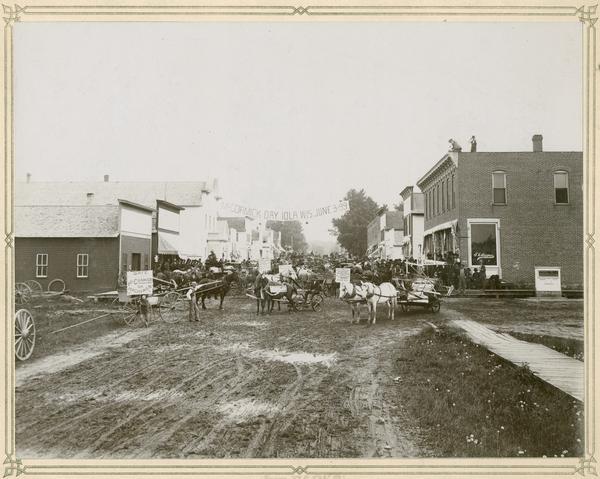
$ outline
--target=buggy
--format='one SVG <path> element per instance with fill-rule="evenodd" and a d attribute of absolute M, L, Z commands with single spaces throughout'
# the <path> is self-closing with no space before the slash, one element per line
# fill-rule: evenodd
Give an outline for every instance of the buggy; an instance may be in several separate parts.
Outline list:
<path fill-rule="evenodd" d="M 407 312 L 411 307 L 416 306 L 423 307 L 435 313 L 439 312 L 441 306 L 440 295 L 442 294 L 436 291 L 434 281 L 427 277 L 423 278 L 416 278 L 411 280 L 401 279 L 397 279 L 393 280 L 398 291 L 397 301 L 403 312 Z"/>

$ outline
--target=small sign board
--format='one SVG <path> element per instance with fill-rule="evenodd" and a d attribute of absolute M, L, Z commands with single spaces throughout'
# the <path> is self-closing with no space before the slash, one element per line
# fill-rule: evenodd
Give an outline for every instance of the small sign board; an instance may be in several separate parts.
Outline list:
<path fill-rule="evenodd" d="M 349 268 L 336 268 L 335 273 L 335 282 L 340 283 L 348 283 L 350 282 L 351 274 L 351 269 Z"/>
<path fill-rule="evenodd" d="M 146 271 L 127 271 L 127 296 L 142 295 L 151 295 L 153 292 L 153 273 L 151 269 Z"/>
<path fill-rule="evenodd" d="M 271 269 L 271 260 L 269 259 L 259 259 L 258 269 L 260 273 L 268 273 Z"/>
<path fill-rule="evenodd" d="M 535 284 L 537 293 L 546 293 L 561 294 L 561 271 L 560 267 L 535 267 Z"/>
<path fill-rule="evenodd" d="M 279 265 L 279 271 L 278 271 L 280 275 L 296 279 L 296 274 L 291 264 L 281 264 L 283 265 Z"/>

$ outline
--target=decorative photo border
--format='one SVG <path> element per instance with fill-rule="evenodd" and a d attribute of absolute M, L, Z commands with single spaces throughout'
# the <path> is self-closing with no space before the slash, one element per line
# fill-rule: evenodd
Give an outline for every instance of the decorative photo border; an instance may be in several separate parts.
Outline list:
<path fill-rule="evenodd" d="M 0 169 L 4 196 L 2 227 L 5 247 L 0 249 L 0 263 L 4 265 L 3 286 L 0 290 L 0 303 L 4 306 L 5 318 L 1 341 L 6 351 L 0 356 L 2 375 L 1 387 L 4 405 L 3 430 L 0 439 L 4 452 L 3 477 L 127 476 L 160 477 L 205 476 L 218 477 L 250 476 L 277 477 L 309 476 L 318 477 L 451 476 L 529 476 L 540 477 L 597 476 L 596 455 L 598 413 L 595 403 L 598 397 L 596 344 L 597 334 L 595 323 L 599 319 L 596 309 L 598 259 L 595 254 L 596 194 L 597 81 L 596 73 L 600 68 L 600 61 L 596 51 L 597 35 L 597 4 L 584 4 L 558 0 L 551 3 L 534 0 L 524 5 L 499 0 L 484 6 L 471 1 L 459 3 L 411 4 L 405 1 L 375 5 L 361 5 L 343 0 L 331 4 L 321 3 L 305 6 L 248 3 L 233 5 L 206 0 L 205 4 L 194 0 L 182 4 L 158 4 L 154 1 L 131 0 L 125 3 L 62 0 L 60 6 L 54 2 L 25 0 L 22 4 L 2 5 L 4 22 L 2 39 L 3 91 L 2 139 L 4 146 L 4 168 Z M 17 457 L 15 445 L 15 396 L 14 315 L 14 218 L 12 213 L 14 176 L 13 30 L 21 22 L 142 21 L 258 21 L 267 21 L 480 21 L 578 21 L 582 23 L 583 81 L 584 233 L 585 337 L 585 455 L 581 458 L 549 459 L 524 458 L 496 459 L 402 459 L 352 460 L 348 459 L 152 460 L 36 460 Z"/>

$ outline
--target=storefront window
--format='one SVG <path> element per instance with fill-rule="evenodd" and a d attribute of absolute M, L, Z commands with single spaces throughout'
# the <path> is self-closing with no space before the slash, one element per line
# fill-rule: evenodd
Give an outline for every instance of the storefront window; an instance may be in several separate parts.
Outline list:
<path fill-rule="evenodd" d="M 471 224 L 470 228 L 471 234 L 471 264 L 475 266 L 480 264 L 481 260 L 486 265 L 497 266 L 497 247 L 496 224 Z"/>

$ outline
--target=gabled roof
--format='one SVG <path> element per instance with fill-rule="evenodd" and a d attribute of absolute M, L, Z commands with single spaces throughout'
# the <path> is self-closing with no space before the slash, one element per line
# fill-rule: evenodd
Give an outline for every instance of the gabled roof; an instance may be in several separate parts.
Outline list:
<path fill-rule="evenodd" d="M 117 205 L 119 197 L 151 208 L 156 208 L 156 200 L 163 200 L 178 206 L 202 206 L 202 192 L 211 190 L 206 182 L 111 182 L 15 182 L 15 204 L 19 206 L 29 206 L 44 205 L 59 206 L 92 205 Z"/>
<path fill-rule="evenodd" d="M 15 215 L 15 237 L 42 237 L 46 238 L 53 237 L 71 238 L 94 237 L 117 237 L 119 233 L 119 206 L 18 206 L 14 207 Z"/>

